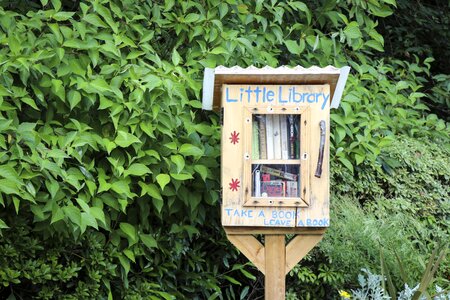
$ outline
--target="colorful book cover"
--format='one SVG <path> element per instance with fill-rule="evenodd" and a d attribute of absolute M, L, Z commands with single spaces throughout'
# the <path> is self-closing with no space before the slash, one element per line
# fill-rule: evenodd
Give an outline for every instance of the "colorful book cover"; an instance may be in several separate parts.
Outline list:
<path fill-rule="evenodd" d="M 295 130 L 294 117 L 293 115 L 289 115 L 288 117 L 289 129 L 289 157 L 290 159 L 294 159 L 296 158 L 295 145 Z"/>
<path fill-rule="evenodd" d="M 284 197 L 285 195 L 285 185 L 283 181 L 277 180 L 275 181 L 270 181 L 262 182 L 261 195 L 264 197 Z"/>
<path fill-rule="evenodd" d="M 286 196 L 289 197 L 299 197 L 298 192 L 298 182 L 296 181 L 286 181 Z"/>
<path fill-rule="evenodd" d="M 261 172 L 275 176 L 281 178 L 288 180 L 296 181 L 297 179 L 297 175 L 279 169 L 268 167 L 264 165 L 262 166 L 261 167 Z"/>
<path fill-rule="evenodd" d="M 287 116 L 285 115 L 280 115 L 280 120 L 281 140 L 281 155 L 283 160 L 288 159 L 289 159 L 289 148 L 288 131 L 288 127 Z"/>
<path fill-rule="evenodd" d="M 252 159 L 258 159 L 260 158 L 259 139 L 259 132 L 258 123 L 257 121 L 253 121 L 252 126 Z"/>
<path fill-rule="evenodd" d="M 281 159 L 282 157 L 282 153 L 281 136 L 280 119 L 280 115 L 274 115 L 272 116 L 273 122 L 273 141 L 274 155 L 274 159 Z"/>
<path fill-rule="evenodd" d="M 266 134 L 267 154 L 267 159 L 274 159 L 274 140 L 273 115 L 266 115 Z"/>
<path fill-rule="evenodd" d="M 260 159 L 267 159 L 267 155 L 266 128 L 266 120 L 265 115 L 259 115 L 258 117 L 257 115 L 259 134 L 259 143 Z"/>

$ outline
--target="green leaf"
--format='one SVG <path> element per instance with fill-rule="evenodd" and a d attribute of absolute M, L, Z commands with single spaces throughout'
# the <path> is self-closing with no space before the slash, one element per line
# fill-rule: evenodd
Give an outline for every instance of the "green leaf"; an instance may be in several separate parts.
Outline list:
<path fill-rule="evenodd" d="M 196 22 L 198 19 L 199 21 L 200 15 L 193 13 L 189 13 L 184 19 L 185 22 L 188 23 Z"/>
<path fill-rule="evenodd" d="M 299 54 L 301 53 L 301 49 L 299 45 L 296 41 L 292 40 L 287 40 L 286 39 L 285 44 L 289 52 L 291 52 L 293 54 Z"/>
<path fill-rule="evenodd" d="M 150 249 L 153 248 L 158 248 L 156 240 L 151 235 L 147 234 L 139 234 L 140 238 L 146 247 Z"/>
<path fill-rule="evenodd" d="M 204 182 L 205 180 L 206 182 L 207 174 L 208 176 L 208 171 L 207 167 L 206 167 L 203 165 L 195 165 L 194 168 L 195 171 L 200 174 L 200 175 Z"/>
<path fill-rule="evenodd" d="M 10 194 L 14 194 L 20 196 L 20 189 L 18 185 L 15 181 L 8 179 L 0 179 L 0 192 L 2 192 L 7 195 Z"/>
<path fill-rule="evenodd" d="M 150 169 L 146 166 L 144 164 L 138 163 L 133 163 L 128 169 L 124 171 L 124 176 L 126 177 L 130 175 L 139 176 L 147 175 L 152 173 Z"/>
<path fill-rule="evenodd" d="M 118 145 L 123 148 L 125 148 L 129 146 L 134 143 L 141 143 L 141 141 L 135 136 L 129 133 L 119 130 L 116 138 L 114 142 Z"/>
<path fill-rule="evenodd" d="M 39 110 L 39 109 L 36 104 L 34 100 L 28 97 L 23 97 L 25 98 L 21 98 L 21 101 L 27 104 L 36 110 L 40 111 Z"/>
<path fill-rule="evenodd" d="M 98 230 L 98 225 L 96 219 L 90 214 L 86 212 L 82 212 L 81 215 L 81 223 L 80 227 L 83 229 L 82 232 L 84 232 L 85 229 L 83 228 L 86 228 L 88 226 L 92 227 Z"/>
<path fill-rule="evenodd" d="M 344 30 L 344 34 L 348 37 L 346 38 L 353 39 L 359 38 L 362 36 L 359 27 L 358 23 L 354 21 L 353 21 L 349 23 Z"/>
<path fill-rule="evenodd" d="M 173 155 L 171 156 L 171 160 L 177 167 L 177 173 L 180 173 L 183 169 L 185 165 L 185 161 L 183 157 L 180 155 Z"/>
<path fill-rule="evenodd" d="M 175 179 L 178 180 L 182 181 L 185 180 L 191 179 L 193 178 L 192 174 L 188 174 L 186 173 L 180 174 L 170 173 L 170 176 Z"/>
<path fill-rule="evenodd" d="M 79 198 L 76 199 L 77 202 L 83 210 L 84 211 L 87 213 L 91 212 L 90 211 L 90 208 L 88 204 L 83 200 Z"/>
<path fill-rule="evenodd" d="M 343 157 L 339 157 L 338 159 L 340 160 L 343 165 L 353 173 L 354 171 L 353 165 L 351 163 L 348 159 Z"/>
<path fill-rule="evenodd" d="M 385 52 L 384 51 L 383 45 L 379 42 L 374 40 L 370 40 L 366 42 L 365 41 L 365 45 L 381 52 Z"/>
<path fill-rule="evenodd" d="M 52 16 L 53 19 L 57 21 L 65 21 L 71 18 L 76 13 L 72 12 L 58 12 Z"/>
<path fill-rule="evenodd" d="M 170 181 L 170 176 L 166 174 L 160 174 L 156 176 L 156 179 L 161 188 L 161 190 L 164 190 L 164 188 Z"/>
<path fill-rule="evenodd" d="M 181 61 L 181 57 L 177 51 L 176 48 L 174 48 L 172 54 L 172 61 L 175 66 L 179 65 L 179 64 Z"/>
<path fill-rule="evenodd" d="M 83 20 L 97 27 L 106 28 L 108 27 L 107 24 L 104 23 L 98 15 L 94 14 L 87 14 L 84 18 L 83 16 Z"/>
<path fill-rule="evenodd" d="M 70 205 L 63 208 L 64 214 L 75 224 L 79 226 L 81 225 L 81 213 L 79 209 L 73 205 Z"/>
<path fill-rule="evenodd" d="M 1 219 L 0 220 L 0 229 L 6 229 L 10 227 Z"/>
<path fill-rule="evenodd" d="M 127 258 L 128 257 L 131 261 L 135 262 L 135 256 L 133 252 L 133 251 L 130 250 L 130 249 L 127 249 L 123 250 L 123 252 Z"/>
<path fill-rule="evenodd" d="M 98 220 L 104 224 L 106 224 L 105 216 L 104 212 L 101 208 L 97 207 L 90 207 L 90 213 L 94 218 Z"/>
<path fill-rule="evenodd" d="M 152 202 L 156 209 L 157 209 L 158 213 L 161 213 L 162 209 L 164 203 L 162 199 L 152 198 Z"/>
<path fill-rule="evenodd" d="M 70 110 L 73 110 L 74 106 L 75 108 L 81 100 L 81 95 L 78 91 L 70 90 L 67 97 L 70 105 Z"/>
<path fill-rule="evenodd" d="M 55 11 L 59 11 L 61 7 L 61 1 L 59 0 L 51 0 L 51 2 L 55 10 Z"/>
<path fill-rule="evenodd" d="M 155 184 L 148 184 L 141 181 L 140 183 L 139 181 L 139 186 L 140 186 L 142 190 L 141 195 L 148 194 L 150 197 L 162 200 L 162 198 L 160 192 L 158 188 Z"/>
<path fill-rule="evenodd" d="M 121 222 L 120 224 L 120 228 L 122 231 L 127 237 L 130 245 L 134 244 L 138 241 L 137 240 L 136 230 L 134 226 L 130 224 L 125 222 Z"/>
<path fill-rule="evenodd" d="M 59 207 L 56 204 L 55 207 L 53 211 L 52 212 L 52 216 L 50 224 L 52 224 L 61 220 L 64 219 L 65 216 L 63 210 Z"/>
<path fill-rule="evenodd" d="M 122 180 L 118 180 L 111 185 L 111 189 L 114 191 L 119 194 L 124 194 L 128 196 L 131 196 L 130 188 L 128 183 L 126 181 Z"/>
<path fill-rule="evenodd" d="M 205 153 L 201 149 L 191 144 L 183 144 L 180 148 L 179 152 L 185 156 L 201 156 Z"/>
<path fill-rule="evenodd" d="M 123 268 L 124 268 L 125 274 L 128 274 L 130 269 L 130 263 L 128 258 L 122 255 L 119 255 L 119 260 Z"/>

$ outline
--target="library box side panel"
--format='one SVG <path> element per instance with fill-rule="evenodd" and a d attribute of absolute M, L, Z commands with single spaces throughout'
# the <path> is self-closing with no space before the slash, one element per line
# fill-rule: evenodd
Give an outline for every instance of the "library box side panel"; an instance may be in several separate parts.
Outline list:
<path fill-rule="evenodd" d="M 329 156 L 330 130 L 329 103 L 324 106 L 311 106 L 310 113 L 310 122 L 309 155 L 308 159 L 309 167 L 309 181 L 310 188 L 309 203 L 309 207 L 305 208 L 299 208 L 297 215 L 297 227 L 329 227 L 330 223 L 329 216 L 330 198 L 329 189 Z M 330 91 L 328 84 L 320 87 L 321 93 L 329 95 Z"/>

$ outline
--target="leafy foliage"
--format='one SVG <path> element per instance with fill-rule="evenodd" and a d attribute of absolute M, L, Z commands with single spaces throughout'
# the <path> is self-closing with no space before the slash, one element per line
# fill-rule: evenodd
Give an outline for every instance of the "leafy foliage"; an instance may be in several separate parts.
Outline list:
<path fill-rule="evenodd" d="M 256 277 L 226 240 L 219 223 L 219 181 L 220 129 L 217 115 L 200 111 L 200 80 L 204 67 L 227 65 L 351 65 L 353 69 L 341 110 L 333 115 L 334 180 L 340 182 L 338 193 L 355 188 L 354 198 L 370 203 L 390 176 L 381 172 L 394 168 L 395 162 L 382 149 L 394 142 L 394 134 L 407 134 L 414 137 L 424 136 L 448 146 L 448 123 L 429 113 L 422 99 L 429 96 L 423 88 L 429 75 L 429 59 L 407 62 L 391 59 L 375 61 L 372 55 L 383 50 L 384 38 L 377 31 L 378 19 L 391 15 L 395 6 L 393 0 L 309 1 L 168 1 L 94 0 L 79 1 L 41 0 L 40 4 L 35 1 L 2 2 L 0 10 L 0 152 L 0 245 L 7 254 L 0 262 L 0 297 L 51 298 L 76 299 L 84 298 L 217 299 L 257 298 L 250 288 Z M 305 292 L 324 294 L 350 279 L 341 269 L 329 263 L 339 259 L 339 253 L 323 250 L 290 275 L 311 288 Z M 445 78 L 429 94 L 445 100 Z M 372 183 L 378 183 L 372 195 L 366 199 L 363 191 Z M 449 209 L 429 211 L 430 221 Z M 436 187 L 438 193 L 431 203 L 446 192 L 445 187 Z M 388 182 L 397 191 L 403 181 Z M 436 221 L 435 226 L 446 229 L 444 222 Z M 366 180 L 347 180 L 353 175 Z"/>

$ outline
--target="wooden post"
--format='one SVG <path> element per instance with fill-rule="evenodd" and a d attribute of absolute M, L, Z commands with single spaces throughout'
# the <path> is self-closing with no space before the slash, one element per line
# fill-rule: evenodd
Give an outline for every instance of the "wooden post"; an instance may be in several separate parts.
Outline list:
<path fill-rule="evenodd" d="M 286 257 L 285 234 L 269 234 L 265 236 L 265 300 L 285 300 L 285 283 Z"/>

